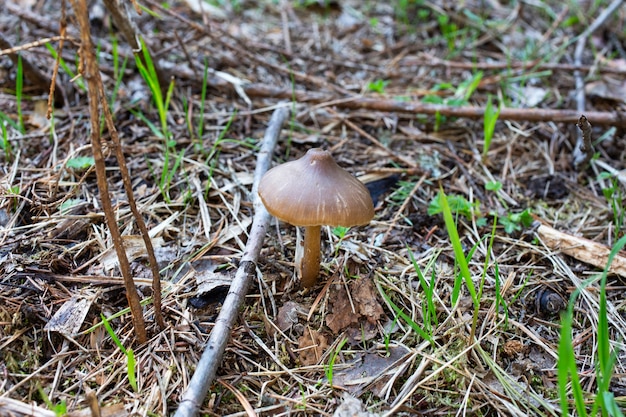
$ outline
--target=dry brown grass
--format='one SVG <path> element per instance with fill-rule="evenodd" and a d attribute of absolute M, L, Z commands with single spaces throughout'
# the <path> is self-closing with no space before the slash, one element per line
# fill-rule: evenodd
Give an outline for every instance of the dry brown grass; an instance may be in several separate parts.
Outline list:
<path fill-rule="evenodd" d="M 135 19 L 162 68 L 177 80 L 167 121 L 181 161 L 169 187 L 169 202 L 157 186 L 164 163 L 163 142 L 145 121 L 158 125 L 158 116 L 124 39 L 118 39 L 120 62 L 129 58 L 112 111 L 131 173 L 134 196 L 152 237 L 161 274 L 166 330 L 158 331 L 151 302 L 144 305 L 149 337 L 147 344 L 137 344 L 92 168 L 71 168 L 72 158 L 91 155 L 86 93 L 62 69 L 59 78 L 67 105 L 54 111 L 54 124 L 45 118 L 46 93 L 25 82 L 23 134 L 5 124 L 13 152 L 0 151 L 0 409 L 19 415 L 53 415 L 43 396 L 77 415 L 89 415 L 94 396 L 105 415 L 172 415 L 195 369 L 245 245 L 254 213 L 250 198 L 258 142 L 276 105 L 286 105 L 294 112 L 273 155 L 276 163 L 299 157 L 312 146 L 330 149 L 338 163 L 379 191 L 375 219 L 368 227 L 352 228 L 341 241 L 330 229 L 323 230 L 323 263 L 320 284 L 303 292 L 292 274 L 296 232 L 292 226 L 272 222 L 257 264 L 257 275 L 234 327 L 217 378 L 200 410 L 203 415 L 332 415 L 349 392 L 375 415 L 560 415 L 556 376 L 559 312 L 574 289 L 583 289 L 575 305 L 574 344 L 582 386 L 591 395 L 596 389 L 598 282 L 583 286 L 598 270 L 530 228 L 506 233 L 502 218 L 529 209 L 539 221 L 570 236 L 586 238 L 610 248 L 625 231 L 615 229 L 625 205 L 617 198 L 617 218 L 602 191 L 613 186 L 620 197 L 626 191 L 624 128 L 591 123 L 598 157 L 583 172 L 572 169 L 571 160 L 578 132 L 574 122 L 499 120 L 488 154 L 483 159 L 483 127 L 480 119 L 420 115 L 344 104 L 361 97 L 379 100 L 453 99 L 456 89 L 482 69 L 484 76 L 466 104 L 482 108 L 490 95 L 522 114 L 533 94 L 545 94 L 531 109 L 574 110 L 571 41 L 601 10 L 586 10 L 576 2 L 529 2 L 485 8 L 476 2 L 408 7 L 408 26 L 389 3 L 345 1 L 339 11 L 322 12 L 287 2 L 240 2 L 226 20 L 195 14 L 182 2 L 171 2 L 168 12 L 150 1 L 140 2 L 159 16 L 144 13 Z M 622 8 L 589 41 L 583 59 L 589 112 L 624 112 L 625 60 Z M 458 216 L 458 226 L 475 286 L 483 285 L 475 337 L 471 338 L 473 303 L 464 287 L 457 305 L 451 303 L 456 273 L 454 255 L 441 215 L 428 215 L 427 208 L 442 187 L 448 195 L 459 195 L 478 206 L 472 217 Z M 59 35 L 60 8 L 55 0 L 21 8 L 11 0 L 0 6 L 0 29 L 13 47 Z M 607 288 L 611 342 L 617 356 L 611 390 L 623 405 L 626 391 L 624 276 L 612 274 Z M 141 240 L 113 157 L 108 157 L 108 180 L 118 222 L 129 247 Z M 113 29 L 92 9 L 92 35 L 100 48 L 99 62 L 109 94 L 115 89 Z M 425 327 L 426 298 L 410 256 L 429 280 L 434 276 L 432 343 L 425 341 L 383 296 L 382 292 L 418 326 Z M 0 112 L 17 121 L 14 64 L 0 55 Z M 140 295 L 149 302 L 151 273 L 139 244 L 131 264 Z M 124 346 L 135 350 L 138 390 L 129 385 L 125 356 L 102 326 L 103 313 Z M 70 18 L 63 57 L 70 66 L 76 61 L 78 31 Z M 47 71 L 54 61 L 43 46 L 23 50 L 25 58 Z M 210 69 L 202 138 L 197 135 L 204 63 Z M 452 51 L 437 16 L 444 12 L 461 32 L 452 37 Z M 386 82 L 380 93 L 367 87 L 378 79 Z M 494 214 L 501 217 L 490 249 Z M 484 187 L 496 180 L 503 188 L 496 193 Z M 601 172 L 612 172 L 616 181 L 600 177 Z M 60 318 L 63 305 L 74 308 Z M 517 66 L 538 60 L 536 67 Z"/>

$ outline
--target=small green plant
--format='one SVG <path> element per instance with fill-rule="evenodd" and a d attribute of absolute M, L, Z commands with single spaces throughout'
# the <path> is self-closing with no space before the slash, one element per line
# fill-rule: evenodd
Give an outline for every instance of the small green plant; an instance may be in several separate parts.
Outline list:
<path fill-rule="evenodd" d="M 376 79 L 375 81 L 369 82 L 367 87 L 369 91 L 375 92 L 380 94 L 384 94 L 388 81 L 380 79 Z"/>
<path fill-rule="evenodd" d="M 483 71 L 478 71 L 472 75 L 472 77 L 462 82 L 456 88 L 450 83 L 440 83 L 434 86 L 431 90 L 435 93 L 440 91 L 444 93 L 453 94 L 449 96 L 442 94 L 433 94 L 425 95 L 422 99 L 423 102 L 428 103 L 456 107 L 467 105 L 471 97 L 481 82 L 483 75 Z M 438 130 L 441 125 L 446 119 L 438 113 L 435 114 L 435 130 Z"/>
<path fill-rule="evenodd" d="M 18 120 L 19 129 L 21 133 L 25 133 L 25 126 L 23 118 L 22 108 L 23 92 L 23 81 L 24 77 L 22 59 L 20 54 L 18 54 L 17 70 L 16 79 L 16 89 L 15 93 L 16 97 L 16 101 Z"/>
<path fill-rule="evenodd" d="M 91 156 L 78 156 L 80 157 L 75 157 L 68 160 L 66 164 L 66 167 L 79 170 L 83 170 L 89 168 L 95 164 L 94 158 Z"/>
<path fill-rule="evenodd" d="M 456 46 L 455 42 L 458 36 L 458 28 L 456 24 L 450 21 L 449 16 L 445 14 L 441 14 L 437 16 L 437 21 L 439 25 L 441 32 L 446 40 L 448 48 L 449 53 L 452 54 L 455 52 Z"/>
<path fill-rule="evenodd" d="M 497 109 L 494 108 L 491 95 L 489 95 L 487 103 L 484 114 L 483 122 L 484 126 L 484 140 L 482 156 L 484 160 L 488 153 L 491 143 L 495 129 L 496 123 L 498 119 L 500 112 L 501 108 L 499 105 Z"/>
<path fill-rule="evenodd" d="M 428 333 L 426 329 L 421 328 L 413 319 L 398 306 L 397 306 L 385 292 L 382 288 L 379 287 L 379 291 L 386 303 L 393 309 L 397 316 L 403 320 L 422 338 L 432 344 L 434 343 L 434 341 L 431 334 Z"/>
<path fill-rule="evenodd" d="M 485 184 L 485 189 L 489 191 L 497 192 L 502 189 L 502 183 L 498 181 L 490 181 Z"/>
<path fill-rule="evenodd" d="M 10 141 L 9 136 L 10 129 L 13 128 L 17 132 L 21 132 L 20 128 L 9 116 L 2 112 L 0 112 L 0 128 L 2 136 L 0 142 L 0 148 L 6 153 L 7 159 L 11 160 L 13 156 L 13 148 Z"/>
<path fill-rule="evenodd" d="M 574 306 L 576 298 L 580 295 L 580 288 L 573 292 L 570 298 L 567 310 L 562 316 L 560 338 L 558 349 L 557 376 L 561 409 L 564 416 L 569 415 L 569 398 L 568 387 L 572 386 L 571 391 L 574 398 L 574 406 L 579 416 L 596 416 L 600 410 L 602 416 L 624 417 L 621 408 L 610 389 L 611 378 L 614 371 L 617 355 L 616 351 L 611 352 L 606 293 L 607 278 L 610 265 L 617 254 L 626 244 L 626 236 L 623 236 L 612 249 L 607 260 L 607 264 L 600 276 L 600 285 L 597 333 L 597 357 L 596 368 L 597 390 L 591 412 L 587 410 L 585 395 L 579 377 L 572 337 Z M 587 286 L 599 279 L 595 277 L 586 281 L 582 286 Z"/>
<path fill-rule="evenodd" d="M 506 233 L 511 234 L 515 232 L 531 226 L 534 220 L 531 214 L 530 209 L 525 209 L 524 211 L 516 213 L 509 213 L 505 216 L 500 216 L 499 221 L 503 226 Z"/>
<path fill-rule="evenodd" d="M 329 384 L 332 386 L 334 370 L 334 366 L 337 358 L 343 347 L 346 343 L 348 339 L 347 338 L 343 338 L 332 352 L 330 356 L 328 364 L 325 368 L 325 374 Z"/>
<path fill-rule="evenodd" d="M 117 346 L 127 358 L 127 375 L 129 383 L 132 388 L 136 392 L 138 392 L 138 387 L 136 377 L 136 364 L 133 350 L 130 348 L 126 349 L 121 342 L 115 333 L 110 324 L 107 318 L 102 314 L 101 315 L 102 322 L 107 332 L 111 338 Z"/>
<path fill-rule="evenodd" d="M 147 84 L 152 94 L 153 100 L 158 112 L 160 123 L 160 132 L 153 127 L 151 127 L 164 141 L 164 156 L 163 167 L 160 178 L 158 182 L 161 193 L 166 202 L 170 203 L 169 189 L 173 178 L 177 171 L 185 151 L 181 150 L 180 154 L 176 156 L 176 142 L 171 139 L 171 134 L 168 127 L 167 118 L 169 106 L 174 89 L 174 79 L 171 80 L 165 95 L 163 95 L 157 73 L 152 59 L 143 39 L 140 39 L 142 50 L 142 56 L 135 55 L 135 58 L 137 67 L 142 77 Z"/>
<path fill-rule="evenodd" d="M 65 400 L 63 400 L 55 404 L 54 405 L 48 396 L 41 386 L 37 383 L 37 390 L 40 396 L 49 409 L 56 415 L 54 416 L 61 417 L 67 415 L 67 404 Z"/>
<path fill-rule="evenodd" d="M 468 221 L 475 217 L 480 216 L 480 201 L 469 202 L 464 196 L 452 194 L 446 197 L 446 203 L 453 214 L 464 216 Z M 427 211 L 427 215 L 435 215 L 444 212 L 443 202 L 440 194 L 438 194 L 430 201 Z"/>
<path fill-rule="evenodd" d="M 513 213 L 515 212 L 509 212 L 504 215 L 499 215 L 494 211 L 490 213 L 503 226 L 506 233 L 511 234 L 515 232 L 531 226 L 534 220 L 531 213 L 530 209 L 527 208 L 521 212 Z M 498 181 L 493 181 L 485 183 L 485 189 L 494 192 L 505 208 L 509 209 L 508 206 L 504 200 L 498 196 L 498 192 L 502 189 L 502 183 Z"/>
<path fill-rule="evenodd" d="M 610 206 L 613 214 L 612 219 L 614 227 L 614 239 L 617 239 L 624 233 L 622 229 L 623 227 L 626 214 L 626 209 L 624 205 L 624 196 L 623 191 L 620 185 L 620 182 L 616 175 L 613 175 L 607 172 L 600 173 L 600 179 L 605 179 L 611 182 L 610 186 L 602 189 L 603 195 Z"/>
<path fill-rule="evenodd" d="M 335 247 L 335 256 L 337 256 L 339 248 L 346 235 L 350 228 L 348 227 L 340 226 L 336 226 L 331 229 L 332 234 L 338 238 L 339 240 L 336 246 Z"/>

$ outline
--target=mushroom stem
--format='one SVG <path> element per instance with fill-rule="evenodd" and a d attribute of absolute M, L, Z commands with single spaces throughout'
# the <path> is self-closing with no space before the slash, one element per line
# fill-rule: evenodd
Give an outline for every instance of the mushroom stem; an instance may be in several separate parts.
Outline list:
<path fill-rule="evenodd" d="M 320 256 L 321 248 L 320 242 L 321 238 L 321 226 L 308 226 L 304 228 L 304 252 L 301 260 L 298 266 L 300 272 L 301 282 L 301 286 L 308 288 L 314 286 L 317 280 L 319 274 L 321 254 Z"/>

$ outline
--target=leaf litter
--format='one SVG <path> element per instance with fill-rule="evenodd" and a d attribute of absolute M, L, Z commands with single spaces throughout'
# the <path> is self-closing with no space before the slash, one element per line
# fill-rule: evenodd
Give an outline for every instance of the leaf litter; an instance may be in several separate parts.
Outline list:
<path fill-rule="evenodd" d="M 6 54 L 0 55 L 0 134 L 0 219 L 0 413 L 52 415 L 53 406 L 65 404 L 71 415 L 90 415 L 88 390 L 93 391 L 103 415 L 171 415 L 176 409 L 201 354 L 243 250 L 253 215 L 250 196 L 256 149 L 273 108 L 283 99 L 294 113 L 274 156 L 276 163 L 300 157 L 310 147 L 327 147 L 343 167 L 370 184 L 377 201 L 375 220 L 367 227 L 351 229 L 342 242 L 328 230 L 323 243 L 323 271 L 319 286 L 303 292 L 292 274 L 296 231 L 286 224 L 272 224 L 256 266 L 256 279 L 231 335 L 216 381 L 201 409 L 205 415 L 243 415 L 252 409 L 259 415 L 368 415 L 399 414 L 559 415 L 555 361 L 559 337 L 559 313 L 542 314 L 536 295 L 556 293 L 565 300 L 578 288 L 574 328 L 575 354 L 584 388 L 594 393 L 598 284 L 587 280 L 600 269 L 607 251 L 623 233 L 624 125 L 605 127 L 605 112 L 623 112 L 624 61 L 620 24 L 607 25 L 593 41 L 605 49 L 585 50 L 582 72 L 590 77 L 585 85 L 595 142 L 590 168 L 578 172 L 570 166 L 577 128 L 561 119 L 526 119 L 527 111 L 571 110 L 573 85 L 572 51 L 561 43 L 585 30 L 579 15 L 561 5 L 540 2 L 552 13 L 542 13 L 534 6 L 501 5 L 489 11 L 470 1 L 464 9 L 431 1 L 396 11 L 391 4 L 345 1 L 325 9 L 320 2 L 239 2 L 195 12 L 185 2 L 171 2 L 167 10 L 148 0 L 140 4 L 153 12 L 132 16 L 159 61 L 176 76 L 168 121 L 176 151 L 166 157 L 149 91 L 134 65 L 132 50 L 101 15 L 92 14 L 92 34 L 99 44 L 101 68 L 109 94 L 119 88 L 113 107 L 139 206 L 155 243 L 163 288 L 163 310 L 168 326 L 162 333 L 152 324 L 148 343 L 137 346 L 90 162 L 87 98 L 74 76 L 61 69 L 59 78 L 69 104 L 55 110 L 52 122 L 44 118 L 47 90 L 26 81 L 21 105 L 26 131 L 22 133 L 17 110 L 15 66 Z M 475 343 L 468 339 L 474 303 L 462 288 L 459 304 L 451 306 L 456 265 L 440 215 L 426 212 L 441 188 L 473 208 L 467 217 L 458 212 L 457 223 L 473 279 L 483 290 Z M 0 4 L 0 29 L 12 47 L 59 35 L 59 2 L 8 2 Z M 459 100 L 458 92 L 479 70 L 484 72 L 466 105 L 484 106 L 490 96 L 520 117 L 498 120 L 490 148 L 485 153 L 482 120 L 460 114 L 403 112 L 400 104 Z M 611 388 L 616 397 L 624 396 L 623 278 L 617 268 L 607 287 L 611 344 L 617 358 Z M 408 251 L 428 281 L 434 275 L 432 301 L 438 318 L 432 329 L 433 344 L 426 342 L 382 300 L 381 288 L 414 323 L 424 326 L 426 295 Z M 107 175 L 119 225 L 126 240 L 138 237 L 114 161 L 107 158 Z M 494 216 L 511 218 L 528 208 L 548 229 L 505 230 L 499 221 L 492 249 L 487 244 Z M 123 346 L 134 349 L 137 361 L 138 392 L 129 386 L 125 356 L 103 328 L 99 314 L 105 314 Z M 142 244 L 133 244 L 132 269 L 142 298 L 149 301 L 149 269 Z M 22 57 L 46 70 L 55 64 L 47 49 L 37 44 L 20 50 Z M 173 156 L 182 155 L 165 200 L 159 188 L 162 170 L 174 169 Z M 61 56 L 75 74 L 76 45 L 66 42 Z M 148 301 L 142 310 L 149 324 L 155 315 Z M 207 94 L 202 98 L 203 69 L 207 68 Z M 611 24 L 625 19 L 623 9 L 611 17 Z M 69 23 L 68 34 L 77 40 L 77 29 Z"/>

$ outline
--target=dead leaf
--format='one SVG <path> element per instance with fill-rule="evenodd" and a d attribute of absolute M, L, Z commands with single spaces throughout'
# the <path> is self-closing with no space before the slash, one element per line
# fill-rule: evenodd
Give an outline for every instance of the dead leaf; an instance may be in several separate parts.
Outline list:
<path fill-rule="evenodd" d="M 377 324 L 379 320 L 383 315 L 384 311 L 378 300 L 377 292 L 370 278 L 363 278 L 349 282 L 349 287 L 352 295 L 349 298 L 344 287 L 340 287 L 337 291 L 332 292 L 329 301 L 331 314 L 326 315 L 326 324 L 336 336 L 342 331 L 346 331 L 351 343 L 358 342 L 364 340 L 370 340 L 378 334 L 378 328 Z"/>
<path fill-rule="evenodd" d="M 94 299 L 94 295 L 87 297 L 72 297 L 61 306 L 45 326 L 44 330 L 52 332 L 58 332 L 67 337 L 71 337 L 77 334 L 81 327 Z"/>
<path fill-rule="evenodd" d="M 332 417 L 376 417 L 380 415 L 378 414 L 369 412 L 365 408 L 364 404 L 358 399 L 353 397 L 347 393 L 343 393 L 342 402 L 339 406 L 335 411 Z"/>
<path fill-rule="evenodd" d="M 328 340 L 323 334 L 314 330 L 307 329 L 304 335 L 298 339 L 300 361 L 302 365 L 308 366 L 317 364 L 328 346 Z"/>
<path fill-rule="evenodd" d="M 361 353 L 357 354 L 349 367 L 336 371 L 333 377 L 333 384 L 342 388 L 351 393 L 357 393 L 366 388 L 379 398 L 383 394 L 381 390 L 385 382 L 389 379 L 389 375 L 395 374 L 400 366 L 403 366 L 406 360 L 405 356 L 411 351 L 402 346 L 390 346 L 388 351 L 384 351 L 372 353 Z"/>
<path fill-rule="evenodd" d="M 128 235 L 122 237 L 125 249 L 129 262 L 131 262 L 140 257 L 147 255 L 147 253 L 144 242 L 142 237 L 138 235 Z M 109 272 L 119 265 L 116 251 L 114 247 L 112 247 L 103 252 L 100 260 L 105 272 Z M 164 245 L 164 241 L 162 237 L 152 238 L 152 244 L 155 251 L 155 257 L 157 254 L 157 250 Z M 157 262 L 159 262 L 159 258 L 157 256 Z"/>
<path fill-rule="evenodd" d="M 331 292 L 329 303 L 330 304 L 332 313 L 326 316 L 326 324 L 333 332 L 336 335 L 352 324 L 358 322 L 358 315 L 353 311 L 351 302 L 348 297 L 344 286 L 340 286 L 338 290 Z"/>
<path fill-rule="evenodd" d="M 289 301 L 280 307 L 276 318 L 276 325 L 281 331 L 285 332 L 289 330 L 292 326 L 298 322 L 298 312 L 303 311 L 304 313 L 304 308 L 299 304 L 295 302 Z"/>
<path fill-rule="evenodd" d="M 626 84 L 622 83 L 606 81 L 594 81 L 596 82 L 591 82 L 585 85 L 585 93 L 590 97 L 594 97 L 612 101 L 619 103 L 623 103 L 626 102 Z"/>
<path fill-rule="evenodd" d="M 370 323 L 374 323 L 378 321 L 384 313 L 384 311 L 378 300 L 377 294 L 378 293 L 373 284 L 372 280 L 367 278 L 363 278 L 352 282 L 352 297 L 361 315 L 367 319 Z"/>

